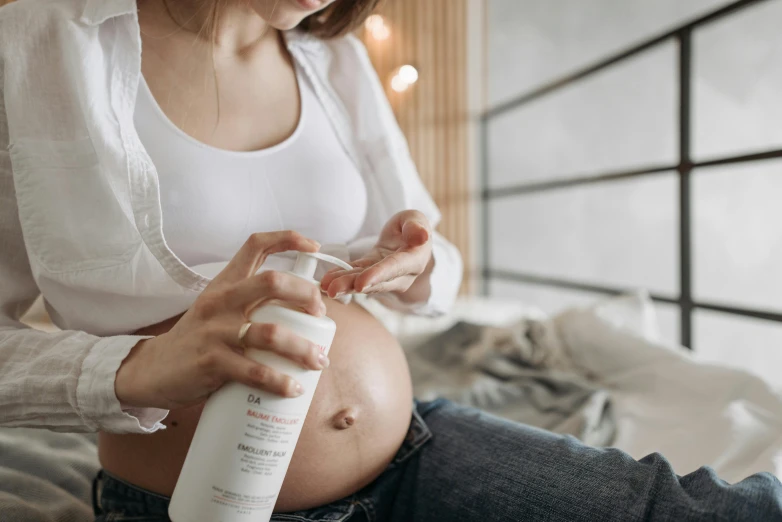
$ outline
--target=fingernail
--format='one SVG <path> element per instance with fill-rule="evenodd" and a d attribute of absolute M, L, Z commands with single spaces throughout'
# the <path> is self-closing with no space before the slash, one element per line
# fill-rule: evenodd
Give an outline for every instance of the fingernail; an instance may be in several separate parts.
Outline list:
<path fill-rule="evenodd" d="M 322 370 L 323 369 L 328 368 L 330 364 L 330 360 L 328 358 L 325 354 L 320 354 L 318 357 L 318 362 Z"/>
<path fill-rule="evenodd" d="M 325 303 L 322 303 L 321 301 L 320 308 L 320 314 L 321 316 L 326 314 L 327 310 Z"/>
<path fill-rule="evenodd" d="M 341 297 L 345 295 L 345 292 L 341 291 L 339 292 L 338 292 L 334 295 L 334 299 L 340 298 Z"/>
<path fill-rule="evenodd" d="M 294 390 L 292 395 L 295 397 L 301 396 L 304 392 L 304 390 L 300 383 L 296 383 L 294 387 Z"/>

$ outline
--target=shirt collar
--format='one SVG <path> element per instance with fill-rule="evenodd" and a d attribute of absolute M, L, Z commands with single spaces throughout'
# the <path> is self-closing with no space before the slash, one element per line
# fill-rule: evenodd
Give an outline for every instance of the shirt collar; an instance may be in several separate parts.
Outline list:
<path fill-rule="evenodd" d="M 81 22 L 91 25 L 99 25 L 107 20 L 115 17 L 132 13 L 137 10 L 136 0 L 87 0 L 86 4 L 81 16 Z"/>
<path fill-rule="evenodd" d="M 297 28 L 283 32 L 288 49 L 293 49 L 297 48 L 314 55 L 319 56 L 323 53 L 323 41 L 300 29 Z"/>

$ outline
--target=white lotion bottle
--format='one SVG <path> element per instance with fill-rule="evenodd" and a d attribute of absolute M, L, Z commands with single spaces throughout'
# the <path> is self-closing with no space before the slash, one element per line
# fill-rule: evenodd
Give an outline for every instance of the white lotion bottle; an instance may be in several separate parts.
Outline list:
<path fill-rule="evenodd" d="M 168 513 L 173 522 L 269 522 L 319 379 L 322 372 L 305 369 L 291 361 L 268 351 L 247 349 L 246 355 L 256 361 L 290 376 L 302 385 L 304 393 L 297 398 L 285 398 L 237 383 L 228 383 L 215 392 L 206 402 L 170 503 Z M 322 352 L 328 354 L 336 329 L 335 323 L 327 317 L 317 317 L 281 306 L 267 305 L 256 309 L 250 316 L 251 322 L 279 324 L 319 346 Z M 299 253 L 291 273 L 317 285 L 314 276 L 319 259 L 347 269 L 353 268 L 340 259 L 320 253 Z"/>

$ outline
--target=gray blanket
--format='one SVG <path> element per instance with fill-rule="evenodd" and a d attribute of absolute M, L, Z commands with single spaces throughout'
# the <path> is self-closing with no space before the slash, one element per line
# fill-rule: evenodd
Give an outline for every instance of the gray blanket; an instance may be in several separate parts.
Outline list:
<path fill-rule="evenodd" d="M 616 428 L 609 392 L 589 380 L 570 364 L 570 359 L 564 351 L 564 344 L 558 338 L 554 323 L 524 320 L 507 327 L 489 327 L 461 322 L 408 354 L 417 398 L 443 397 L 467 405 L 477 407 L 506 418 L 559 433 L 570 434 L 593 446 L 609 446 L 613 440 Z"/>

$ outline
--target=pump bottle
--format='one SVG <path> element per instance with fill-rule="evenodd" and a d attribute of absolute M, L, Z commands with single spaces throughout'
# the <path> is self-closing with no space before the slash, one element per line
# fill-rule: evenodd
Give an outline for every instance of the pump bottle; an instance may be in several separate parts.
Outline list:
<path fill-rule="evenodd" d="M 282 373 L 289 375 L 302 385 L 304 392 L 297 398 L 284 398 L 238 383 L 227 383 L 210 397 L 205 405 L 169 506 L 169 515 L 173 522 L 269 522 L 317 385 L 321 372 L 305 369 L 291 361 L 268 351 L 246 350 L 247 356 Z M 336 331 L 336 324 L 327 317 L 317 317 L 281 306 L 267 305 L 256 309 L 250 316 L 251 322 L 279 324 L 317 345 L 324 354 L 328 353 Z M 314 276 L 319 259 L 350 270 L 351 266 L 337 258 L 323 254 L 300 252 L 297 256 L 292 274 L 318 285 Z"/>

